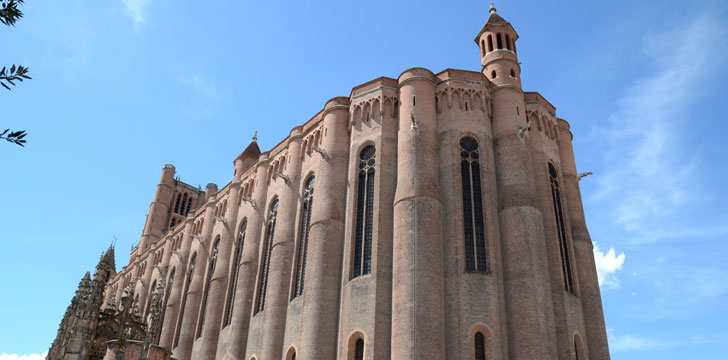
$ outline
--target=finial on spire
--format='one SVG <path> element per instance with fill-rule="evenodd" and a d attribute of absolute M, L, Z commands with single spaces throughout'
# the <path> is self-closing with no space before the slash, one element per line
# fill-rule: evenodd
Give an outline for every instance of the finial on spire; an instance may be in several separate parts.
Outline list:
<path fill-rule="evenodd" d="M 490 4 L 490 9 L 489 11 L 492 15 L 492 13 L 496 13 L 496 8 L 494 6 L 494 2 L 491 1 Z"/>
<path fill-rule="evenodd" d="M 257 134 L 258 132 L 257 129 L 254 133 L 254 135 L 252 139 L 253 142 L 257 142 L 258 139 Z"/>

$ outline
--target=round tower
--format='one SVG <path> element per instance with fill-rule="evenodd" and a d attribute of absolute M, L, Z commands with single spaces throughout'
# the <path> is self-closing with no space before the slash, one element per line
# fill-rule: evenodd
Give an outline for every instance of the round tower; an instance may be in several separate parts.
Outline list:
<path fill-rule="evenodd" d="M 480 49 L 480 54 L 482 69 L 482 73 L 493 83 L 497 85 L 510 85 L 521 89 L 520 72 L 520 65 L 517 58 L 515 43 L 518 38 L 518 35 L 510 23 L 497 14 L 493 3 L 491 1 L 490 6 L 490 14 L 484 26 L 478 34 L 475 39 Z"/>
<path fill-rule="evenodd" d="M 491 3 L 490 16 L 476 38 L 482 56 L 483 74 L 492 82 L 492 117 L 493 151 L 496 174 L 500 235 L 509 358 L 514 359 L 534 359 L 557 358 L 556 340 L 553 331 L 553 310 L 550 284 L 544 232 L 543 221 L 529 149 L 522 132 L 526 123 L 525 100 L 518 75 L 520 71 L 515 50 L 516 31 L 506 20 L 499 16 Z"/>
<path fill-rule="evenodd" d="M 174 174 L 175 176 L 175 167 L 167 163 L 163 169 L 160 180 L 156 190 L 154 200 L 151 204 L 147 219 L 139 245 L 139 250 L 143 251 L 147 249 L 149 245 L 158 240 L 165 229 L 168 219 L 169 211 L 169 207 L 175 183 Z"/>
<path fill-rule="evenodd" d="M 432 165 L 438 162 L 437 121 L 435 101 L 435 77 L 428 69 L 414 68 L 402 73 L 399 78 L 399 123 L 397 157 L 397 181 L 394 203 L 393 242 L 391 359 L 428 358 L 444 359 L 444 335 L 442 325 L 444 321 L 442 271 L 441 206 L 438 171 L 437 167 Z"/>

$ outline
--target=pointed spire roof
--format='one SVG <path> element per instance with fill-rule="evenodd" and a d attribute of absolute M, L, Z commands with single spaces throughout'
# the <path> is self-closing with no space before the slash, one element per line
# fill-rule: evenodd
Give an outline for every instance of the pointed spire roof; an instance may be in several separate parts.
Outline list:
<path fill-rule="evenodd" d="M 111 270 L 116 271 L 115 267 L 115 263 L 114 246 L 110 245 L 106 252 L 102 255 L 99 262 L 95 268 L 100 268 L 106 270 Z"/>
<path fill-rule="evenodd" d="M 260 148 L 258 147 L 257 140 L 258 140 L 257 135 L 257 131 L 255 131 L 254 135 L 251 142 L 245 149 L 236 159 L 236 160 L 240 158 L 253 158 L 257 159 L 261 152 Z"/>
<path fill-rule="evenodd" d="M 252 141 L 246 148 L 242 153 L 241 155 L 244 156 L 251 156 L 256 157 L 261 154 L 261 152 L 258 145 L 256 141 Z"/>
<path fill-rule="evenodd" d="M 498 15 L 495 7 L 493 2 L 491 2 L 489 12 L 490 14 L 483 27 L 478 33 L 475 38 L 475 42 L 478 43 L 480 37 L 483 32 L 485 32 L 487 27 L 491 25 L 507 25 L 513 32 L 518 38 L 518 36 L 515 30 L 509 22 L 499 15 Z"/>

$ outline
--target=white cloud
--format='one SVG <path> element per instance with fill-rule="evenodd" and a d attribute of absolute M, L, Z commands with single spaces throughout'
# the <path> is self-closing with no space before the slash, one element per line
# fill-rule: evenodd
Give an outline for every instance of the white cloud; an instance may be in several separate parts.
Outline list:
<path fill-rule="evenodd" d="M 623 335 L 616 335 L 611 327 L 608 331 L 608 340 L 610 351 L 625 351 L 648 350 L 671 348 L 680 344 L 676 342 L 664 341 L 659 339 L 648 337 L 640 337 L 627 334 Z"/>
<path fill-rule="evenodd" d="M 626 257 L 624 253 L 616 254 L 614 248 L 610 248 L 606 253 L 601 251 L 595 242 L 593 250 L 600 287 L 611 288 L 619 288 L 619 282 L 616 276 L 616 271 L 621 269 Z"/>
<path fill-rule="evenodd" d="M 134 21 L 138 24 L 144 22 L 144 8 L 146 7 L 148 0 L 122 0 L 123 3 L 127 11 Z"/>
<path fill-rule="evenodd" d="M 600 207 L 613 209 L 610 221 L 628 234 L 627 240 L 633 243 L 647 243 L 675 237 L 675 233 L 695 233 L 695 227 L 678 221 L 687 208 L 700 208 L 700 190 L 695 175 L 707 168 L 695 146 L 686 143 L 685 131 L 690 131 L 689 121 L 694 121 L 691 109 L 699 98 L 703 82 L 720 62 L 724 52 L 720 47 L 723 30 L 715 18 L 703 15 L 670 31 L 648 36 L 642 47 L 654 70 L 645 71 L 624 90 L 605 126 L 594 129 L 595 141 L 606 141 L 608 150 L 604 154 L 604 171 L 594 180 L 598 182 L 599 189 L 593 200 L 600 202 Z M 725 233 L 728 227 L 719 225 L 719 229 L 709 229 L 713 233 Z"/>
<path fill-rule="evenodd" d="M 4 353 L 0 354 L 0 360 L 41 360 L 45 359 L 48 354 L 48 351 L 43 352 L 45 353 L 39 354 L 20 355 L 14 354 L 10 354 Z"/>
<path fill-rule="evenodd" d="M 181 82 L 190 87 L 196 92 L 209 100 L 218 100 L 222 98 L 222 94 L 218 90 L 214 83 L 203 78 L 197 75 L 191 75 L 187 76 L 179 76 L 178 79 Z"/>
<path fill-rule="evenodd" d="M 697 335 L 687 336 L 683 336 L 676 339 L 667 340 L 649 336 L 638 336 L 627 334 L 621 335 L 617 335 L 612 327 L 607 329 L 609 347 L 612 352 L 642 351 L 653 350 L 661 350 L 684 346 L 690 346 L 710 344 L 726 344 L 725 334 L 719 333 L 713 334 L 709 336 Z"/>

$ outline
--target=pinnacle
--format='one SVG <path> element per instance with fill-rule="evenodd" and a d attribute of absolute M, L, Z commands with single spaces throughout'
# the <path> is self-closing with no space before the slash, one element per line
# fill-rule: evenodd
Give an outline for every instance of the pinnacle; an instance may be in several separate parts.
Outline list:
<path fill-rule="evenodd" d="M 107 250 L 101 257 L 97 266 L 97 268 L 108 270 L 115 270 L 115 260 L 114 247 L 112 244 Z"/>
<path fill-rule="evenodd" d="M 258 157 L 261 153 L 260 149 L 257 144 L 256 140 L 258 139 L 254 137 L 254 139 L 247 147 L 242 153 L 241 156 L 247 156 Z"/>

